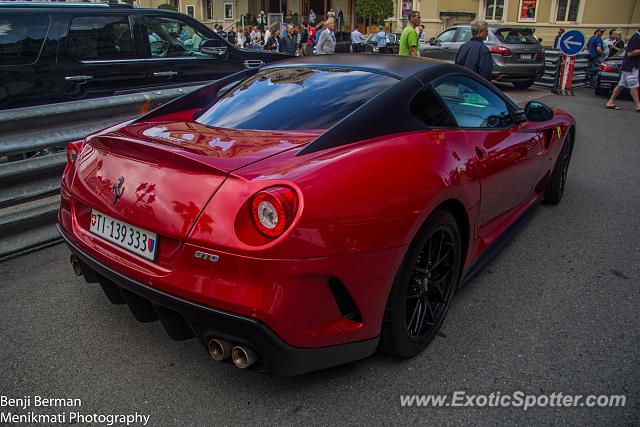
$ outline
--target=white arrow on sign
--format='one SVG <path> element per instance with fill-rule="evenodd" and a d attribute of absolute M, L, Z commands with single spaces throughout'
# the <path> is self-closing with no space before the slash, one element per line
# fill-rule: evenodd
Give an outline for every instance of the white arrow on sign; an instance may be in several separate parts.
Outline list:
<path fill-rule="evenodd" d="M 573 36 L 570 36 L 564 40 L 563 43 L 566 49 L 570 49 L 571 48 L 570 45 L 574 45 L 581 46 L 582 44 L 581 42 L 571 41 L 573 40 Z"/>

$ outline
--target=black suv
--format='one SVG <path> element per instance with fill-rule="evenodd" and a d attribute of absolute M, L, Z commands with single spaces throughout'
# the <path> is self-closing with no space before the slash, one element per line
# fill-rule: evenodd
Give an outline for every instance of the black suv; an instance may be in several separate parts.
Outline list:
<path fill-rule="evenodd" d="M 237 49 L 200 22 L 184 14 L 165 10 L 133 8 L 127 5 L 102 3 L 64 3 L 0 2 L 0 109 L 95 97 L 121 94 L 170 86 L 183 86 L 213 80 L 244 69 L 287 58 L 286 54 Z"/>

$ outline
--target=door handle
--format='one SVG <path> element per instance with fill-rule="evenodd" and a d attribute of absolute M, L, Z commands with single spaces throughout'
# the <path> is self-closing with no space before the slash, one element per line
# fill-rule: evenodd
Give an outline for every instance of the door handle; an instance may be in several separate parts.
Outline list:
<path fill-rule="evenodd" d="M 485 157 L 486 153 L 485 151 L 476 146 L 475 149 L 476 154 L 479 159 L 483 159 Z"/>
<path fill-rule="evenodd" d="M 249 68 L 254 68 L 263 66 L 265 64 L 264 61 L 260 60 L 245 60 L 243 63 L 244 67 L 248 69 Z"/>
<path fill-rule="evenodd" d="M 65 77 L 65 81 L 67 81 L 85 83 L 89 80 L 93 79 L 93 76 L 89 75 L 78 75 L 74 76 L 69 76 Z"/>
<path fill-rule="evenodd" d="M 155 77 L 162 77 L 171 78 L 177 75 L 178 73 L 179 72 L 171 71 L 164 71 L 160 72 L 154 72 L 153 75 Z"/>

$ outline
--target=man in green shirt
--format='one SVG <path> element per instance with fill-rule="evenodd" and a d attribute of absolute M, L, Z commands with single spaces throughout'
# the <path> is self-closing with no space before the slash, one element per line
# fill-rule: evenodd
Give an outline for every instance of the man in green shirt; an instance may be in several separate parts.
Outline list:
<path fill-rule="evenodd" d="M 410 56 L 417 57 L 419 56 L 418 47 L 418 37 L 416 27 L 420 24 L 421 20 L 420 12 L 416 11 L 412 11 L 409 16 L 409 22 L 407 27 L 402 32 L 400 40 L 399 55 L 404 56 Z"/>

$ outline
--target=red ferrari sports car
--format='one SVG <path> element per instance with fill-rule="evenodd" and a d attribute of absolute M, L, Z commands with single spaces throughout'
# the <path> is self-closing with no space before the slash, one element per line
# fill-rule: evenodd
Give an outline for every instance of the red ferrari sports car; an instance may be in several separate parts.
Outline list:
<path fill-rule="evenodd" d="M 461 67 L 425 59 L 393 56 L 329 55 L 288 60 L 226 77 L 136 119 L 100 132 L 67 147 L 68 163 L 62 178 L 59 230 L 70 248 L 73 268 L 89 282 L 99 283 L 112 303 L 127 304 L 138 321 L 160 321 L 173 339 L 199 338 L 214 360 L 280 375 L 299 374 L 364 358 L 379 350 L 405 358 L 421 353 L 441 327 L 456 288 L 467 282 L 500 246 L 526 212 L 540 200 L 557 204 L 562 197 L 575 136 L 575 121 L 570 115 L 532 100 L 523 111 L 492 84 Z"/>

